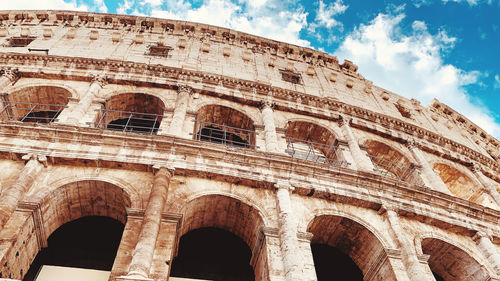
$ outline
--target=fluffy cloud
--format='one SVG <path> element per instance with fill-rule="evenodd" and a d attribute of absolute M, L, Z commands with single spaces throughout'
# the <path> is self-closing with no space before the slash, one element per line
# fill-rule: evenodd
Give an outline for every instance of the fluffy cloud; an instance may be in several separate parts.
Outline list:
<path fill-rule="evenodd" d="M 495 81 L 494 82 L 494 87 L 495 89 L 499 89 L 500 87 L 500 77 L 498 74 L 494 76 Z"/>
<path fill-rule="evenodd" d="M 83 4 L 78 4 L 75 0 L 71 1 L 57 0 L 35 0 L 37 1 L 29 0 L 5 0 L 0 2 L 0 10 L 45 10 L 49 9 L 68 10 L 76 10 L 85 11 L 89 10 L 88 6 Z M 103 1 L 101 0 L 95 0 L 96 3 Z"/>
<path fill-rule="evenodd" d="M 452 48 L 456 39 L 447 35 L 445 31 L 441 31 L 436 34 L 429 33 L 426 24 L 420 21 L 413 22 L 411 34 L 402 34 L 400 24 L 405 16 L 401 13 L 396 15 L 380 14 L 367 24 L 360 26 L 348 35 L 335 54 L 340 58 L 346 58 L 353 61 L 358 65 L 362 74 L 376 84 L 409 98 L 415 98 L 426 104 L 430 103 L 432 99 L 436 98 L 460 112 L 491 134 L 498 138 L 500 134 L 500 125 L 488 113 L 487 109 L 473 103 L 463 86 L 476 83 L 482 74 L 476 71 L 465 71 L 443 62 L 442 55 L 446 49 Z"/>
<path fill-rule="evenodd" d="M 334 33 L 335 29 L 341 32 L 343 31 L 343 24 L 334 17 L 344 13 L 348 8 L 348 6 L 344 4 L 342 0 L 337 0 L 329 4 L 325 4 L 322 0 L 319 0 L 318 5 L 316 12 L 316 16 L 314 22 L 309 25 L 308 30 L 311 34 L 314 34 L 317 39 L 321 42 L 323 42 L 325 37 L 328 44 L 332 42 L 338 40 Z M 316 30 L 319 28 L 325 32 L 327 36 Z"/>
<path fill-rule="evenodd" d="M 310 42 L 300 38 L 300 31 L 307 26 L 307 14 L 301 6 L 293 3 L 293 1 L 287 2 L 276 0 L 238 0 L 238 2 L 227 0 L 203 0 L 198 7 L 193 7 L 190 2 L 182 0 L 177 1 L 173 0 L 142 0 L 140 3 L 133 0 L 123 0 L 119 5 L 118 13 L 144 14 L 164 18 L 185 20 L 221 26 L 269 38 L 303 46 L 310 46 Z"/>

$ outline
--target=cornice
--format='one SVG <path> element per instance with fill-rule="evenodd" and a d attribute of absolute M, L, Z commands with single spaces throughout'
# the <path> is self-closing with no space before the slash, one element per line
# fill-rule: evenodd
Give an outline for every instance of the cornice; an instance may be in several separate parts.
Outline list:
<path fill-rule="evenodd" d="M 235 100 L 252 105 L 258 106 L 271 96 L 277 109 L 292 112 L 313 116 L 335 121 L 339 119 L 339 113 L 360 119 L 356 123 L 357 127 L 385 137 L 404 143 L 410 138 L 417 138 L 421 140 L 422 149 L 434 154 L 446 157 L 454 150 L 472 160 L 488 167 L 496 172 L 500 173 L 500 165 L 488 157 L 466 146 L 428 130 L 387 115 L 356 106 L 347 104 L 331 97 L 320 97 L 272 86 L 267 84 L 215 74 L 166 66 L 123 61 L 86 58 L 13 53 L 0 53 L 0 65 L 11 67 L 17 67 L 23 77 L 71 79 L 81 81 L 92 81 L 88 71 L 107 71 L 109 83 L 145 85 L 175 89 L 179 82 L 191 87 L 196 91 L 209 95 Z M 451 161 L 465 162 L 459 157 L 448 157 Z M 224 89 L 234 90 L 230 94 L 219 91 L 221 86 Z M 439 149 L 448 146 L 448 151 Z M 154 77 L 155 82 L 147 77 Z"/>
<path fill-rule="evenodd" d="M 77 165 L 79 160 L 88 165 L 85 161 L 116 162 L 124 169 L 128 163 L 148 167 L 157 164 L 172 163 L 172 157 L 165 157 L 175 151 L 176 155 L 193 158 L 202 157 L 209 160 L 200 165 L 194 161 L 176 162 L 176 171 L 181 176 L 205 176 L 211 178 L 222 176 L 229 181 L 256 187 L 271 189 L 278 178 L 274 175 L 287 175 L 286 180 L 300 183 L 294 192 L 302 196 L 312 197 L 369 208 L 376 210 L 383 204 L 395 205 L 407 217 L 444 228 L 454 227 L 469 235 L 481 230 L 492 230 L 495 236 L 500 237 L 500 230 L 496 228 L 500 222 L 500 211 L 490 209 L 468 201 L 422 187 L 416 186 L 393 180 L 374 173 L 360 172 L 346 168 L 342 168 L 291 158 L 287 156 L 246 149 L 230 149 L 224 146 L 168 136 L 147 136 L 106 131 L 93 128 L 75 128 L 69 131 L 67 126 L 54 124 L 46 126 L 15 122 L 0 123 L 0 135 L 4 138 L 20 138 L 31 141 L 23 145 L 0 144 L 0 157 L 7 156 L 12 154 L 43 153 L 47 155 L 54 166 L 59 163 Z M 117 155 L 106 152 L 96 155 L 91 153 L 89 149 L 72 151 L 67 144 L 76 141 L 87 146 L 118 145 L 133 151 L 128 155 Z M 232 169 L 222 169 L 209 159 L 227 162 Z M 139 152 L 153 147 L 158 156 L 149 153 L 145 156 Z M 239 168 L 250 164 L 258 169 L 251 171 Z M 259 169 L 275 170 L 271 173 L 259 174 Z M 45 143 L 54 143 L 49 152 Z"/>

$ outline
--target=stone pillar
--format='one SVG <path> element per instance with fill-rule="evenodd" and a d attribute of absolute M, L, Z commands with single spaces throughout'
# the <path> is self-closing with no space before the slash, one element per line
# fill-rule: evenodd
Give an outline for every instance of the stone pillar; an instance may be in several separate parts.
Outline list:
<path fill-rule="evenodd" d="M 285 280 L 290 281 L 303 281 L 302 277 L 303 263 L 302 257 L 298 255 L 299 247 L 297 235 L 297 223 L 294 218 L 292 212 L 289 191 L 293 188 L 287 184 L 276 184 L 277 191 L 276 198 L 277 208 L 279 212 L 278 217 L 279 229 L 280 245 L 285 273 Z"/>
<path fill-rule="evenodd" d="M 186 114 L 190 99 L 193 89 L 190 87 L 182 85 L 178 85 L 178 94 L 172 119 L 169 126 L 168 130 L 168 134 L 177 136 L 181 136 L 184 123 L 186 116 Z"/>
<path fill-rule="evenodd" d="M 489 262 L 492 266 L 496 273 L 500 276 L 500 255 L 492 241 L 491 237 L 485 233 L 483 232 L 478 232 L 474 235 L 473 239 L 484 256 Z"/>
<path fill-rule="evenodd" d="M 299 246 L 299 252 L 295 253 L 301 258 L 304 266 L 302 276 L 304 281 L 316 281 L 317 279 L 312 251 L 311 246 L 311 241 L 313 237 L 313 234 L 309 232 L 299 232 L 297 236 L 298 236 Z"/>
<path fill-rule="evenodd" d="M 144 215 L 144 217 L 139 235 L 139 238 L 132 255 L 132 260 L 130 264 L 127 277 L 136 278 L 141 278 L 148 281 L 150 269 L 152 264 L 154 251 L 162 217 L 162 213 L 167 197 L 170 180 L 173 174 L 173 169 L 169 169 L 161 166 L 156 172 L 152 188 Z"/>
<path fill-rule="evenodd" d="M 500 196 L 494 186 L 490 183 L 488 179 L 483 173 L 481 169 L 481 167 L 478 163 L 474 163 L 472 167 L 472 170 L 486 192 L 495 203 L 499 206 L 500 206 Z"/>
<path fill-rule="evenodd" d="M 46 157 L 41 155 L 27 154 L 21 158 L 28 161 L 24 167 L 16 180 L 10 187 L 6 188 L 2 193 L 0 197 L 0 229 L 4 226 L 9 219 L 12 214 L 16 209 L 19 201 L 30 188 L 38 175 L 46 164 Z"/>
<path fill-rule="evenodd" d="M 414 243 L 411 243 L 410 239 L 408 239 L 404 230 L 401 226 L 399 216 L 395 210 L 384 206 L 384 210 L 388 219 L 393 236 L 395 237 L 398 244 L 398 246 L 401 250 L 402 260 L 407 269 L 407 273 L 409 280 L 418 281 L 425 280 L 436 281 L 429 267 L 425 264 L 420 261 L 415 250 Z"/>
<path fill-rule="evenodd" d="M 407 143 L 407 146 L 419 164 L 422 168 L 423 179 L 426 186 L 430 187 L 431 189 L 451 195 L 451 193 L 447 187 L 438 174 L 436 174 L 427 161 L 424 156 L 422 152 L 418 147 L 418 143 L 414 140 Z"/>
<path fill-rule="evenodd" d="M 339 124 L 343 132 L 345 139 L 347 140 L 350 152 L 354 161 L 354 164 L 358 170 L 367 171 L 371 171 L 375 170 L 373 164 L 369 158 L 366 154 L 362 152 L 349 124 L 350 122 L 345 120 L 341 117 Z"/>
<path fill-rule="evenodd" d="M 278 153 L 278 146 L 276 129 L 274 117 L 274 113 L 272 108 L 272 104 L 269 102 L 264 102 L 261 109 L 262 118 L 264 126 L 265 140 L 266 150 L 267 152 Z"/>
<path fill-rule="evenodd" d="M 20 77 L 20 75 L 17 69 L 2 69 L 0 72 L 2 74 L 0 77 L 0 91 L 1 91 L 18 80 Z"/>
<path fill-rule="evenodd" d="M 252 252 L 252 256 L 250 264 L 254 269 L 256 280 L 281 281 L 285 280 L 283 273 L 283 261 L 281 257 L 280 245 L 279 230 L 275 228 L 265 227 L 261 227 L 257 236 Z"/>
<path fill-rule="evenodd" d="M 107 82 L 106 78 L 102 76 L 97 76 L 93 78 L 93 79 L 87 91 L 81 96 L 79 101 L 74 108 L 70 109 L 67 113 L 65 111 L 63 115 L 68 115 L 65 123 L 72 125 L 77 125 L 82 124 L 85 116 L 89 110 L 94 100 L 94 99 L 98 97 L 100 92 Z"/>

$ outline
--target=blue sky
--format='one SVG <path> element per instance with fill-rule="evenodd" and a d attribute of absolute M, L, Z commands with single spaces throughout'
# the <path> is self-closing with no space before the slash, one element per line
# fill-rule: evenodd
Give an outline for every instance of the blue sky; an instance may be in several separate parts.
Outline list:
<path fill-rule="evenodd" d="M 0 0 L 0 9 L 66 9 L 139 15 L 188 20 L 222 26 L 274 39 L 317 49 L 338 56 L 340 61 L 350 59 L 359 66 L 359 72 L 377 85 L 409 98 L 416 98 L 426 105 L 436 98 L 463 114 L 498 139 L 500 138 L 500 0 L 305 0 L 299 1 L 257 0 L 58 0 Z"/>

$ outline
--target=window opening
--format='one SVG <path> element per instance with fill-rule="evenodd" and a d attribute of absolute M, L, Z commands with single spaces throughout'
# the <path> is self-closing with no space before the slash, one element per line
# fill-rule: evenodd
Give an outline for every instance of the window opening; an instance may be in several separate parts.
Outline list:
<path fill-rule="evenodd" d="M 0 116 L 1 120 L 14 120 L 24 122 L 29 122 L 46 124 L 54 122 L 59 115 L 62 110 L 67 107 L 65 105 L 53 104 L 29 103 L 3 101 L 4 106 L 0 112 Z"/>
<path fill-rule="evenodd" d="M 148 46 L 148 51 L 144 54 L 148 55 L 155 56 L 169 57 L 169 54 L 170 50 L 173 50 L 173 48 L 168 46 L 153 45 L 149 45 L 151 46 Z"/>
<path fill-rule="evenodd" d="M 233 127 L 228 126 L 199 120 L 196 120 L 200 129 L 196 136 L 196 140 L 221 144 L 231 146 L 249 148 L 254 147 L 248 143 L 254 131 Z"/>
<path fill-rule="evenodd" d="M 340 160 L 339 149 L 338 145 L 328 145 L 311 141 L 298 139 L 290 137 L 287 137 L 287 149 L 284 151 L 292 157 L 320 163 L 336 166 L 346 167 L 350 164 L 344 160 Z"/>
<path fill-rule="evenodd" d="M 148 134 L 152 135 L 157 133 L 159 129 L 160 122 L 164 116 L 157 114 L 144 113 L 125 111 L 112 110 L 106 109 L 101 109 L 99 121 L 95 123 L 95 128 L 101 128 L 115 131 L 132 132 L 137 133 Z M 106 124 L 106 120 L 114 120 L 112 121 Z"/>
<path fill-rule="evenodd" d="M 282 80 L 295 84 L 302 84 L 301 75 L 297 73 L 291 72 L 293 71 L 284 70 L 280 70 L 280 72 L 282 76 Z"/>
<path fill-rule="evenodd" d="M 9 40 L 9 46 L 7 47 L 25 47 L 27 46 L 37 38 L 33 37 L 11 37 Z"/>
<path fill-rule="evenodd" d="M 406 164 L 400 164 L 397 162 L 385 159 L 377 154 L 373 155 L 367 154 L 371 160 L 376 170 L 380 173 L 384 175 L 392 177 L 398 180 L 410 183 L 419 185 L 423 185 L 423 184 L 418 175 L 416 170 L 416 166 L 412 163 Z"/>

